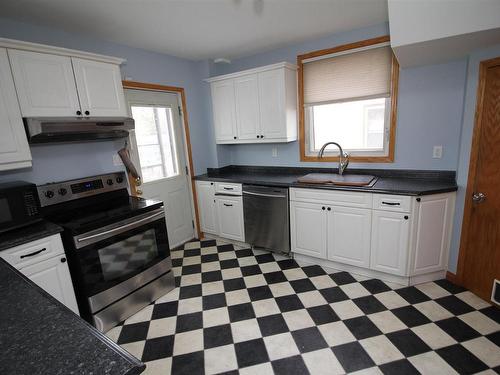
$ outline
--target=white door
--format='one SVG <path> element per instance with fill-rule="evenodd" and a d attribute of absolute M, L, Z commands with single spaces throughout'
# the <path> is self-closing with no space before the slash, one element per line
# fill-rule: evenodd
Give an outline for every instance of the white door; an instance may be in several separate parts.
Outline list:
<path fill-rule="evenodd" d="M 258 80 L 258 75 L 256 74 L 236 78 L 234 81 L 234 85 L 236 109 L 236 116 L 238 139 L 252 140 L 256 140 L 260 138 L 260 118 L 259 103 Z"/>
<path fill-rule="evenodd" d="M 262 134 L 265 139 L 286 138 L 287 134 L 286 131 L 285 110 L 284 105 L 285 101 L 284 94 L 285 84 L 284 69 L 277 69 L 259 73 L 259 87 L 260 109 L 260 119 Z"/>
<path fill-rule="evenodd" d="M 4 170 L 16 168 L 22 168 L 31 166 L 31 156 L 17 99 L 6 50 L 0 48 L 0 145 L 0 170 Z"/>
<path fill-rule="evenodd" d="M 239 241 L 244 242 L 244 224 L 242 201 L 242 197 L 220 196 L 216 197 L 217 213 L 219 228 L 219 235 L 222 237 Z"/>
<path fill-rule="evenodd" d="M 368 267 L 370 262 L 371 210 L 336 206 L 329 206 L 327 232 L 328 230 L 328 259 L 339 262 L 353 265 L 361 267 Z"/>
<path fill-rule="evenodd" d="M 34 264 L 20 269 L 19 271 L 48 293 L 76 313 L 79 314 L 75 295 L 71 278 L 65 256 L 60 255 Z"/>
<path fill-rule="evenodd" d="M 213 111 L 215 130 L 216 141 L 227 141 L 237 139 L 235 105 L 234 80 L 226 80 L 212 83 L 211 88 L 213 107 Z"/>
<path fill-rule="evenodd" d="M 410 219 L 409 214 L 405 213 L 374 210 L 372 213 L 372 231 L 371 244 L 370 267 L 372 269 L 402 276 L 407 275 L 407 255 L 409 251 L 409 242 Z"/>
<path fill-rule="evenodd" d="M 139 167 L 142 180 L 142 184 L 139 188 L 142 192 L 142 196 L 146 198 L 162 200 L 165 205 L 167 227 L 170 247 L 174 248 L 194 238 L 194 226 L 190 187 L 186 157 L 186 149 L 184 135 L 179 108 L 178 95 L 173 93 L 126 89 L 125 93 L 128 104 L 135 122 L 135 129 L 131 134 L 131 154 L 134 161 Z"/>
<path fill-rule="evenodd" d="M 17 93 L 23 117 L 64 116 L 73 117 L 78 115 L 80 108 L 72 66 L 71 57 L 17 50 L 8 50 Z"/>
<path fill-rule="evenodd" d="M 205 233 L 218 234 L 217 210 L 216 206 L 215 197 L 215 183 L 208 181 L 197 181 L 196 185 L 197 189 L 198 206 L 199 210 L 200 222 L 201 231 Z"/>
<path fill-rule="evenodd" d="M 120 68 L 118 65 L 77 58 L 72 58 L 74 72 L 82 113 L 86 116 L 92 116 L 96 117 L 103 116 L 108 116 L 125 117 L 128 113 L 126 106 L 121 78 Z"/>
<path fill-rule="evenodd" d="M 311 256 L 323 259 L 327 259 L 327 215 L 323 205 L 311 203 L 295 202 L 291 201 L 290 206 L 291 236 L 291 246 L 292 252 Z"/>

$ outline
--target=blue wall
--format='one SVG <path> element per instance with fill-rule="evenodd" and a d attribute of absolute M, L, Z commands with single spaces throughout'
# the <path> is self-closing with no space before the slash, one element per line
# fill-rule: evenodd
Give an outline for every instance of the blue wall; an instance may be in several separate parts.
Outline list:
<path fill-rule="evenodd" d="M 184 87 L 186 92 L 193 156 L 196 173 L 203 173 L 207 167 L 214 167 L 218 165 L 218 153 L 224 158 L 224 148 L 219 152 L 215 146 L 211 110 L 208 87 L 201 80 L 208 76 L 210 67 L 207 62 L 195 62 L 148 51 L 137 49 L 52 29 L 0 18 L 0 37 L 16 39 L 70 48 L 125 58 L 127 62 L 122 67 L 123 76 L 133 80 Z M 12 173 L 4 172 L 0 175 L 0 180 L 9 180 L 20 178 L 38 183 L 85 176 L 120 169 L 112 164 L 112 155 L 123 146 L 123 142 L 98 142 L 74 145 L 60 145 L 38 146 L 32 148 L 33 168 Z"/>
<path fill-rule="evenodd" d="M 396 137 L 395 163 L 378 164 L 356 164 L 356 167 L 381 168 L 434 169 L 456 170 L 458 154 L 467 61 L 464 59 L 444 64 L 401 70 L 400 75 L 398 114 Z M 213 75 L 220 75 L 283 61 L 295 63 L 298 54 L 389 34 L 387 23 L 376 26 L 337 34 L 310 42 L 302 43 L 244 58 L 235 60 L 230 64 L 216 64 Z M 325 163 L 300 163 L 298 141 L 285 144 L 230 145 L 231 163 L 243 165 L 325 166 Z M 432 159 L 433 145 L 443 145 L 443 159 Z M 272 147 L 277 147 L 278 157 L 272 157 Z"/>

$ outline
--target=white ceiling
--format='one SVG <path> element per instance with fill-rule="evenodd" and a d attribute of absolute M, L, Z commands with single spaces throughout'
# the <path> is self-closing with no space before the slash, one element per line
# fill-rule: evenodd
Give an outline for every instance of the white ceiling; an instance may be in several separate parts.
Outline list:
<path fill-rule="evenodd" d="M 0 2 L 0 16 L 74 32 L 130 46 L 194 60 L 217 58 L 233 59 L 340 32 L 387 22 L 387 0 L 42 0 L 12 0 Z"/>

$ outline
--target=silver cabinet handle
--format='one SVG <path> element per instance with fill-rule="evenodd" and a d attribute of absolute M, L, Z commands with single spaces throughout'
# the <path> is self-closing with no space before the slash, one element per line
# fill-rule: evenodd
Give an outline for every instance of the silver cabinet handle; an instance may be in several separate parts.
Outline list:
<path fill-rule="evenodd" d="M 486 195 L 484 193 L 478 192 L 480 193 L 474 193 L 472 196 L 472 198 L 473 202 L 477 203 L 481 203 L 485 201 L 486 199 Z"/>
<path fill-rule="evenodd" d="M 224 203 L 224 206 L 228 207 L 232 207 L 233 205 L 232 204 L 228 204 Z"/>

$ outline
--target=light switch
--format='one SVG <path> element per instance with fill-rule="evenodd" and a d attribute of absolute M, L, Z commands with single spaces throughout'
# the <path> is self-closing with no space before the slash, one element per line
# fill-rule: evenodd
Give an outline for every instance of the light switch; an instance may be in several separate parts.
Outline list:
<path fill-rule="evenodd" d="M 438 159 L 442 158 L 443 147 L 440 145 L 438 146 L 434 146 L 433 149 L 433 158 L 438 158 Z"/>
<path fill-rule="evenodd" d="M 272 157 L 277 157 L 278 155 L 277 147 L 273 147 L 272 150 Z"/>

